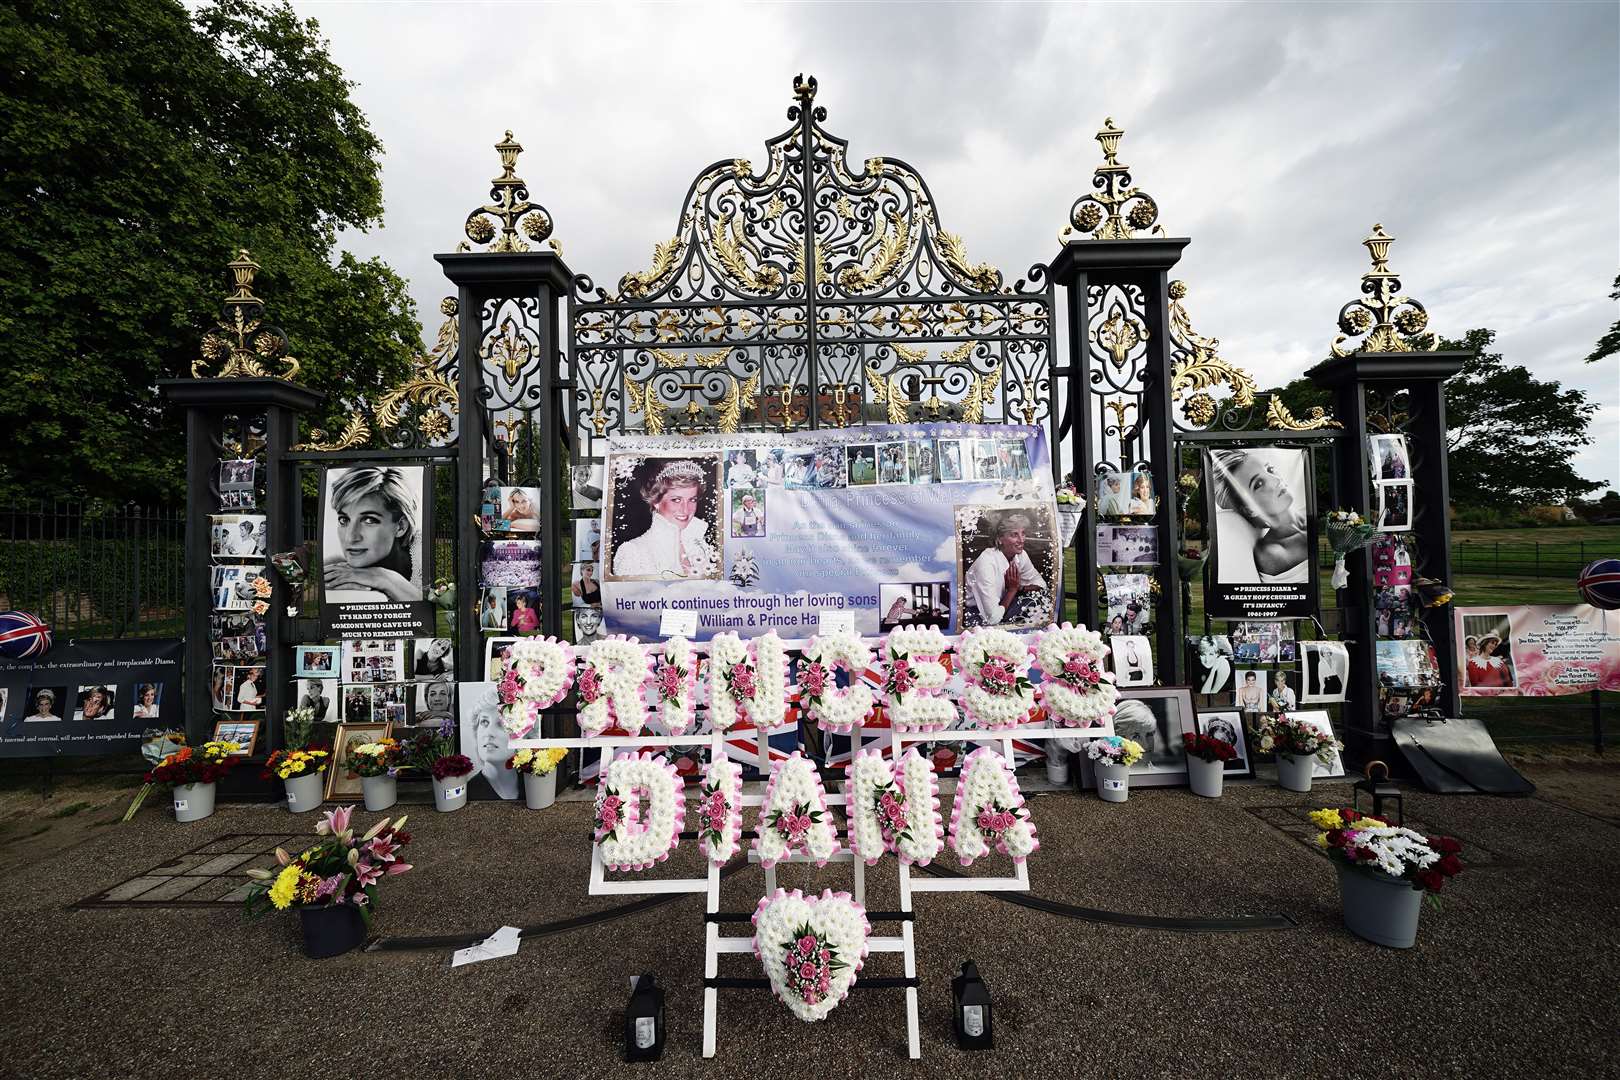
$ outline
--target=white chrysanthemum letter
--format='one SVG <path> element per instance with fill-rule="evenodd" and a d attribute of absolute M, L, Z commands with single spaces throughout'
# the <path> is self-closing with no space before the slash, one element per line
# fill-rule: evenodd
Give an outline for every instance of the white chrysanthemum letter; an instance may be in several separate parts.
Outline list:
<path fill-rule="evenodd" d="M 875 703 L 872 691 L 858 679 L 872 663 L 872 653 L 857 634 L 844 632 L 813 636 L 804 651 L 798 678 L 802 701 L 809 715 L 826 731 L 848 733 L 872 713 Z M 851 685 L 840 690 L 836 685 L 835 673 L 841 665 L 852 673 Z"/>
<path fill-rule="evenodd" d="M 536 727 L 542 710 L 558 703 L 566 696 L 574 680 L 574 648 L 571 644 L 552 637 L 520 638 L 509 647 L 502 662 L 496 693 L 501 709 L 502 724 L 511 736 L 521 738 Z"/>
<path fill-rule="evenodd" d="M 632 871 L 646 869 L 667 858 L 679 842 L 679 834 L 684 825 L 684 787 L 673 766 L 662 756 L 643 754 L 614 759 L 608 767 L 600 783 L 595 805 L 594 832 L 605 865 L 611 870 Z"/>
<path fill-rule="evenodd" d="M 1016 864 L 1038 849 L 1038 840 L 1015 777 L 1000 754 L 990 747 L 981 747 L 968 755 L 959 777 L 949 830 L 949 841 L 962 865 L 966 866 L 989 854 L 992 848 L 1010 856 Z"/>
<path fill-rule="evenodd" d="M 1065 623 L 1061 626 L 1051 626 L 1037 637 L 1034 650 L 1036 663 L 1042 675 L 1039 691 L 1041 703 L 1049 715 L 1053 726 L 1092 730 L 1103 735 L 1111 733 L 1117 694 L 1113 673 L 1105 670 L 1104 659 L 1109 652 L 1100 635 L 1086 628 Z"/>
<path fill-rule="evenodd" d="M 822 867 L 838 849 L 836 831 L 825 801 L 825 792 L 813 763 L 798 751 L 773 767 L 761 804 L 753 847 L 759 855 L 761 867 L 768 869 L 794 851 L 801 851 Z"/>
<path fill-rule="evenodd" d="M 653 681 L 658 703 L 659 719 L 670 735 L 683 734 L 691 727 L 695 717 L 696 662 L 690 643 L 683 637 L 677 636 L 667 640 L 654 670 Z"/>
<path fill-rule="evenodd" d="M 1035 693 L 1029 677 L 1030 650 L 1019 638 L 1004 630 L 988 628 L 965 634 L 958 644 L 957 653 L 963 665 L 965 687 L 963 703 L 970 721 L 980 728 L 994 729 L 1014 727 L 1026 721 L 1035 708 Z"/>
<path fill-rule="evenodd" d="M 630 735 L 640 734 L 646 718 L 644 688 L 650 676 L 649 661 L 645 648 L 638 642 L 623 636 L 614 636 L 598 640 L 590 645 L 584 666 L 576 678 L 580 706 L 578 720 L 581 733 L 587 737 L 597 736 L 615 724 Z"/>
<path fill-rule="evenodd" d="M 747 644 L 734 633 L 718 634 L 711 640 L 707 678 L 711 725 L 717 730 L 729 730 L 747 717 L 756 727 L 767 728 L 781 724 L 786 710 L 787 660 L 781 639 L 773 631 Z"/>
<path fill-rule="evenodd" d="M 884 692 L 891 726 L 900 731 L 933 731 L 949 727 L 958 717 L 955 705 L 939 693 L 949 674 L 942 660 L 951 650 L 950 643 L 941 631 L 932 626 L 894 630 L 883 643 L 886 665 Z"/>

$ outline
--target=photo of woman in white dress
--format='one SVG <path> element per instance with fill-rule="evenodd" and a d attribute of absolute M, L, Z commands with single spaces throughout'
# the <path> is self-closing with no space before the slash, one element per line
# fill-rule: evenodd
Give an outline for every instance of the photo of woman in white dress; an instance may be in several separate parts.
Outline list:
<path fill-rule="evenodd" d="M 337 604 L 420 601 L 424 598 L 421 518 L 423 467 L 361 467 L 327 470 L 322 565 L 326 603 Z"/>
<path fill-rule="evenodd" d="M 1206 480 L 1214 502 L 1216 534 L 1214 580 L 1222 584 L 1300 583 L 1309 581 L 1312 570 L 1308 501 L 1305 495 L 1305 451 L 1297 449 L 1220 449 L 1208 451 Z"/>
<path fill-rule="evenodd" d="M 710 529 L 718 507 L 715 499 L 717 462 L 704 463 L 688 458 L 649 458 L 622 480 L 616 478 L 612 491 L 611 575 L 618 579 L 718 579 L 721 571 L 720 551 Z"/>

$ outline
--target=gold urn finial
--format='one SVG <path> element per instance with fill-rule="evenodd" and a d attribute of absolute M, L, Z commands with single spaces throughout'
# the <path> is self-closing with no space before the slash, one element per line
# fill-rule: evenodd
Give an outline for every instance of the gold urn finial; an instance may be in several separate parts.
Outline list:
<path fill-rule="evenodd" d="M 530 244 L 520 238 L 519 233 L 536 243 L 550 241 L 549 246 L 560 253 L 559 243 L 551 237 L 554 223 L 544 207 L 529 200 L 526 182 L 516 174 L 516 162 L 524 147 L 514 139 L 512 130 L 507 129 L 502 140 L 494 145 L 501 161 L 502 173 L 491 181 L 490 202 L 473 210 L 467 217 L 463 229 L 468 240 L 457 245 L 457 251 L 466 252 L 473 250 L 467 241 L 475 245 L 489 244 L 489 253 L 512 253 L 530 251 Z"/>
<path fill-rule="evenodd" d="M 1427 333 L 1428 315 L 1423 305 L 1413 298 L 1400 293 L 1401 283 L 1396 273 L 1389 269 L 1389 249 L 1395 240 L 1376 222 L 1371 232 L 1362 242 L 1371 256 L 1372 269 L 1362 275 L 1361 297 L 1344 304 L 1338 318 L 1339 333 L 1330 347 L 1334 356 L 1343 357 L 1355 352 L 1432 352 L 1438 348 L 1438 334 Z M 1349 338 L 1364 335 L 1360 345 L 1345 345 Z"/>
<path fill-rule="evenodd" d="M 1158 208 L 1153 198 L 1132 185 L 1128 166 L 1118 160 L 1119 145 L 1125 132 L 1109 116 L 1095 136 L 1106 161 L 1095 169 L 1092 185 L 1095 191 L 1080 198 L 1071 207 L 1070 224 L 1060 232 L 1060 240 L 1066 242 L 1076 232 L 1093 239 L 1106 240 L 1135 239 L 1138 232 L 1151 229 L 1157 235 L 1163 235 L 1163 228 L 1157 224 Z"/>
<path fill-rule="evenodd" d="M 279 377 L 291 381 L 300 369 L 300 362 L 289 354 L 289 343 L 283 331 L 264 322 L 264 303 L 252 292 L 256 274 L 262 267 L 253 260 L 248 249 L 240 248 L 236 259 L 226 264 L 232 287 L 224 300 L 214 328 L 205 333 L 200 343 L 200 356 L 190 365 L 193 378 L 207 377 L 206 367 L 210 364 L 220 365 L 214 377 L 270 377 L 274 374 L 264 364 L 278 362 L 283 366 Z"/>

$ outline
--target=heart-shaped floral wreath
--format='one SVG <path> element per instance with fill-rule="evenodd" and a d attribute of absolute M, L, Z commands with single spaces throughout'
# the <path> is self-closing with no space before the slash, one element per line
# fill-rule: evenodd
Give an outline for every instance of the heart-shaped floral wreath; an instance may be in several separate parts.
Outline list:
<path fill-rule="evenodd" d="M 760 900 L 754 914 L 754 952 L 761 961 L 775 995 L 801 1019 L 811 1023 L 825 1018 L 847 995 L 867 957 L 870 928 L 864 909 L 846 892 L 823 891 L 819 897 L 805 897 L 800 890 L 780 890 Z"/>

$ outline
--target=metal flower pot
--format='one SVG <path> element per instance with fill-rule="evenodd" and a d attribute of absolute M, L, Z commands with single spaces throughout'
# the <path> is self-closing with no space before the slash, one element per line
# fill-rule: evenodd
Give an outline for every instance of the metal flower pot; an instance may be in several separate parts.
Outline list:
<path fill-rule="evenodd" d="M 381 811 L 391 807 L 397 802 L 397 779 L 390 775 L 361 777 L 364 806 L 367 811 Z"/>
<path fill-rule="evenodd" d="M 1278 783 L 1285 789 L 1297 792 L 1307 792 L 1311 791 L 1313 770 L 1316 760 L 1313 754 L 1295 757 L 1279 753 L 1277 757 Z"/>
<path fill-rule="evenodd" d="M 176 821 L 183 823 L 200 820 L 211 816 L 215 809 L 216 786 L 213 782 L 176 785 L 172 790 L 173 803 Z"/>
<path fill-rule="evenodd" d="M 1098 794 L 1105 801 L 1122 803 L 1128 800 L 1130 769 L 1125 765 L 1099 763 L 1095 766 Z"/>
<path fill-rule="evenodd" d="M 468 783 L 474 773 L 470 772 L 461 776 L 453 776 L 442 779 L 434 778 L 433 783 L 435 807 L 439 812 L 451 812 L 461 808 L 467 803 Z"/>
<path fill-rule="evenodd" d="M 1404 949 L 1414 946 L 1422 905 L 1423 892 L 1404 879 L 1396 878 L 1378 871 L 1350 865 L 1335 858 L 1335 865 L 1339 876 L 1345 927 L 1357 936 L 1382 946 Z"/>
<path fill-rule="evenodd" d="M 529 809 L 540 810 L 551 806 L 555 801 L 557 782 L 557 771 L 553 770 L 543 774 L 523 773 L 523 785 L 526 804 Z"/>
<path fill-rule="evenodd" d="M 317 809 L 322 805 L 324 798 L 324 775 L 320 772 L 305 772 L 284 780 L 288 808 L 291 813 L 302 813 Z"/>
<path fill-rule="evenodd" d="M 1190 787 L 1194 794 L 1209 798 L 1219 798 L 1223 792 L 1224 763 L 1220 761 L 1206 761 L 1195 756 L 1188 756 L 1186 760 Z"/>
<path fill-rule="evenodd" d="M 339 955 L 362 945 L 366 936 L 365 921 L 359 910 L 351 904 L 299 907 L 304 953 L 308 958 L 318 959 Z"/>

